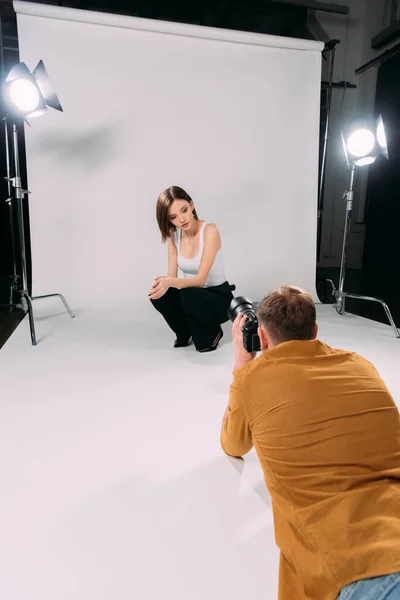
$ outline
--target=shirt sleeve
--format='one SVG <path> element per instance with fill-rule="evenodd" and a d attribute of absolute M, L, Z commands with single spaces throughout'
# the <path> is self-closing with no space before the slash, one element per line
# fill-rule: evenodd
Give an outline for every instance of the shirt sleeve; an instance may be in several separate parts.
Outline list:
<path fill-rule="evenodd" d="M 224 451 L 227 455 L 234 457 L 240 457 L 248 453 L 253 447 L 251 432 L 246 413 L 244 407 L 239 383 L 235 377 L 230 389 L 230 394 L 228 407 L 223 420 L 221 436 L 221 444 Z"/>

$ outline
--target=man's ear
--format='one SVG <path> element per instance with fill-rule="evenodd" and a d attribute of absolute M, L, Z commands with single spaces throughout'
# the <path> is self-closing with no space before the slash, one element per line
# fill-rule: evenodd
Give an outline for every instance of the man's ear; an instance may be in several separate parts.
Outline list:
<path fill-rule="evenodd" d="M 314 339 L 316 339 L 318 334 L 318 325 L 316 322 L 315 326 L 314 335 Z"/>
<path fill-rule="evenodd" d="M 268 350 L 269 343 L 268 342 L 268 338 L 263 328 L 259 327 L 258 328 L 258 335 L 260 339 L 260 343 L 261 351 L 265 351 Z"/>

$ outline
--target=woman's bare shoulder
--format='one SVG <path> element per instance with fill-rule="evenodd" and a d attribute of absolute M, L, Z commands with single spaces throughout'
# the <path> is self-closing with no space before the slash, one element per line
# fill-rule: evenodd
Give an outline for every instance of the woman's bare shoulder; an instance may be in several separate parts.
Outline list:
<path fill-rule="evenodd" d="M 207 223 L 205 228 L 205 232 L 206 231 L 212 234 L 214 233 L 215 234 L 219 232 L 218 226 L 214 223 Z"/>
<path fill-rule="evenodd" d="M 211 245 L 215 246 L 218 251 L 221 247 L 221 236 L 218 228 L 215 223 L 207 223 L 204 233 L 204 240 L 206 245 Z"/>

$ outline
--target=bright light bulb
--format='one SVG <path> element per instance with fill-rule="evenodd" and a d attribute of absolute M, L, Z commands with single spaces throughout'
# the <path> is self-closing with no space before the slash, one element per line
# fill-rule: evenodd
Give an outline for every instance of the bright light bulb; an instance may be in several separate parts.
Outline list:
<path fill-rule="evenodd" d="M 367 129 L 358 129 L 348 137 L 347 146 L 348 150 L 353 156 L 358 157 L 362 157 L 367 155 L 373 150 L 375 143 L 375 137 L 373 133 Z"/>
<path fill-rule="evenodd" d="M 359 159 L 355 161 L 355 165 L 358 166 L 365 166 L 371 164 L 375 162 L 376 158 L 375 156 L 368 156 Z"/>
<path fill-rule="evenodd" d="M 387 149 L 387 144 L 385 132 L 384 127 L 382 120 L 380 120 L 377 127 L 377 138 L 379 146 L 383 149 Z"/>
<path fill-rule="evenodd" d="M 38 90 L 32 82 L 26 79 L 20 78 L 13 81 L 10 85 L 10 98 L 15 107 L 20 111 L 26 113 L 34 111 L 40 105 L 40 98 Z"/>
<path fill-rule="evenodd" d="M 36 118 L 40 117 L 41 116 L 47 111 L 47 107 L 43 107 L 45 108 L 29 113 L 28 115 L 29 119 Z"/>

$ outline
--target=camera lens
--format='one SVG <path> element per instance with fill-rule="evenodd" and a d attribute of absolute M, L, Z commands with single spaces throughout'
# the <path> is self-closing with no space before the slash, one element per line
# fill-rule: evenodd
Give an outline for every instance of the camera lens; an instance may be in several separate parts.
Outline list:
<path fill-rule="evenodd" d="M 245 315 L 249 318 L 255 316 L 255 308 L 252 302 L 248 298 L 244 297 L 237 297 L 232 300 L 228 310 L 228 315 L 229 319 L 233 322 L 239 314 Z"/>
<path fill-rule="evenodd" d="M 261 348 L 260 343 L 260 339 L 257 332 L 258 330 L 258 320 L 255 306 L 247 297 L 237 297 L 232 300 L 228 310 L 228 317 L 233 323 L 239 314 L 245 315 L 247 317 L 242 327 L 243 337 L 243 345 L 246 351 L 250 353 L 260 351 Z"/>

